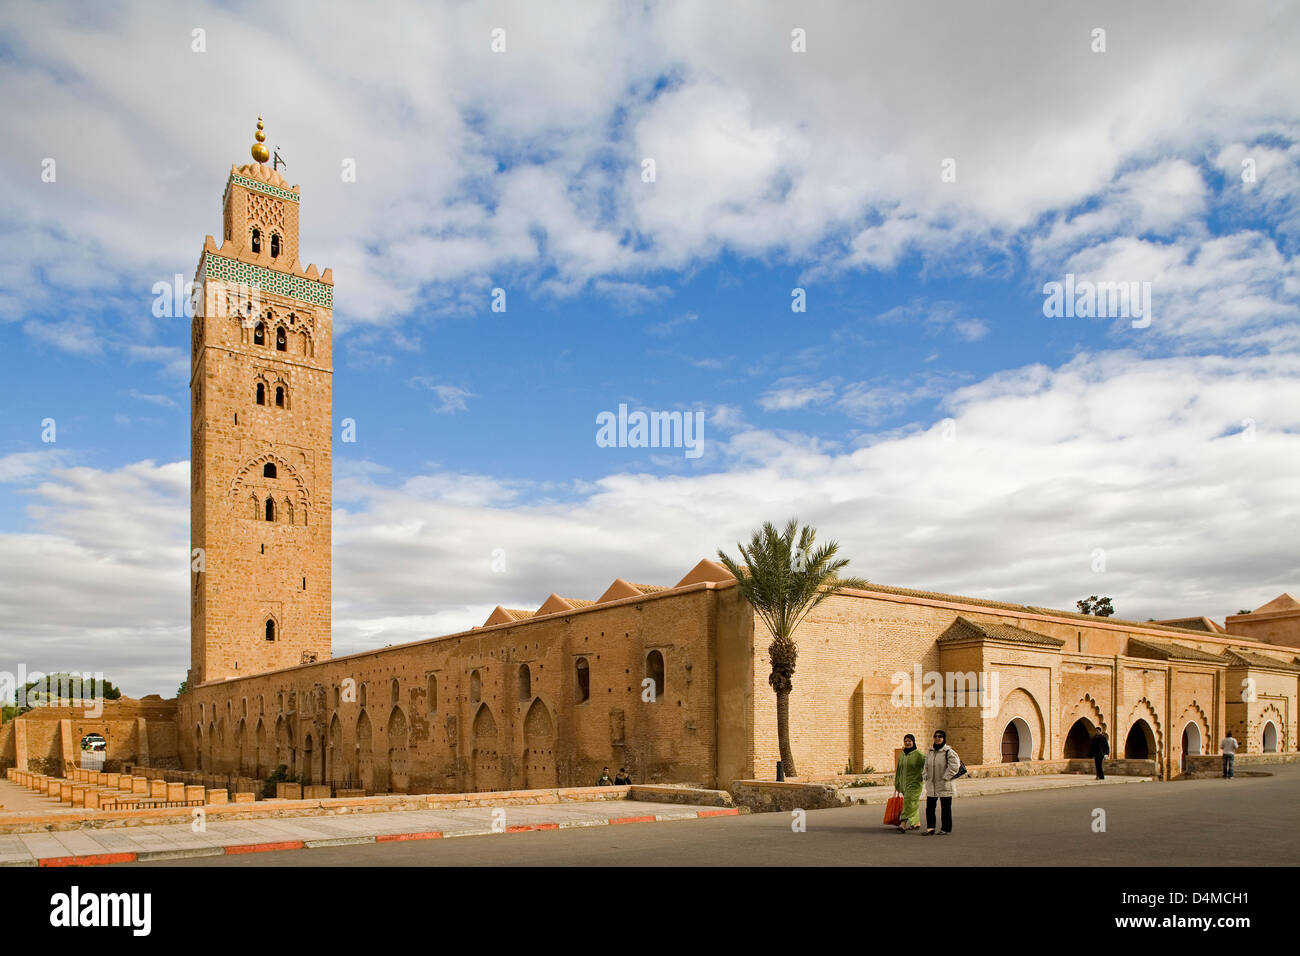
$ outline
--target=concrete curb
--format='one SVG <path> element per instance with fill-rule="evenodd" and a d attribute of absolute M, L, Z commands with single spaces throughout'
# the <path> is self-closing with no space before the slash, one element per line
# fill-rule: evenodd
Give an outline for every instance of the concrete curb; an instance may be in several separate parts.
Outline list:
<path fill-rule="evenodd" d="M 30 866 L 53 867 L 92 866 L 109 864 L 272 852 L 376 843 L 491 835 L 493 831 L 469 828 L 456 831 L 431 831 L 317 839 L 304 841 L 298 840 L 177 849 L 108 853 L 44 858 L 0 864 L 6 866 Z M 581 827 L 689 820 L 693 817 L 678 815 L 667 816 L 645 815 L 596 820 L 567 821 L 507 826 L 504 834 Z M 738 808 L 711 808 L 697 811 L 693 819 L 740 815 Z"/>
<path fill-rule="evenodd" d="M 153 861 L 215 856 L 224 855 L 225 847 L 199 847 L 182 849 L 147 851 L 136 851 L 136 860 L 143 861 Z"/>

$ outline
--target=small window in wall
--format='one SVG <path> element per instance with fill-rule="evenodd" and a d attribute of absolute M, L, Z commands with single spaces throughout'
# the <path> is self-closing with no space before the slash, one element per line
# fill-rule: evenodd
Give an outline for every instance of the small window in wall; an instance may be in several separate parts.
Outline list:
<path fill-rule="evenodd" d="M 251 248 L 253 253 L 261 253 L 261 234 L 259 228 L 253 227 L 251 234 Z"/>
<path fill-rule="evenodd" d="M 265 405 L 265 386 L 261 383 L 256 384 L 256 404 L 261 405 Z"/>
<path fill-rule="evenodd" d="M 265 345 L 265 328 L 262 322 L 259 321 L 254 327 L 253 338 L 254 345 Z"/>
<path fill-rule="evenodd" d="M 276 626 L 273 619 L 268 619 L 265 623 L 265 640 L 270 641 L 274 641 L 276 638 Z"/>
<path fill-rule="evenodd" d="M 398 679 L 394 678 L 391 682 L 390 688 L 391 694 L 391 702 L 395 704 L 400 701 L 400 687 Z"/>
<path fill-rule="evenodd" d="M 307 582 L 306 577 L 302 577 L 302 590 L 306 590 L 307 586 Z"/>
<path fill-rule="evenodd" d="M 266 521 L 271 522 L 275 521 L 275 504 L 273 498 L 268 496 L 269 497 L 265 500 L 264 515 Z"/>
<path fill-rule="evenodd" d="M 438 684 L 436 675 L 429 675 L 427 685 L 427 691 L 428 707 L 431 712 L 436 711 L 438 707 Z"/>
<path fill-rule="evenodd" d="M 272 258 L 278 257 L 280 250 L 280 239 L 278 234 L 273 233 L 270 242 L 270 253 Z"/>
<path fill-rule="evenodd" d="M 665 665 L 662 653 L 658 650 L 653 650 L 646 656 L 645 677 L 653 682 L 654 701 L 657 701 L 664 694 Z"/>
<path fill-rule="evenodd" d="M 481 700 L 481 677 L 478 670 L 474 670 L 471 674 L 470 679 L 470 703 L 476 703 Z"/>
<path fill-rule="evenodd" d="M 579 657 L 575 665 L 577 692 L 577 703 L 586 702 L 590 696 L 590 669 L 587 659 Z"/>
<path fill-rule="evenodd" d="M 277 466 L 273 463 L 264 463 L 263 476 L 269 478 L 277 478 Z"/>
<path fill-rule="evenodd" d="M 278 328 L 276 332 L 276 349 L 279 351 L 287 351 L 287 340 L 285 330 L 282 328 Z"/>
<path fill-rule="evenodd" d="M 528 664 L 521 664 L 518 673 L 519 695 L 519 700 L 524 701 L 530 700 L 532 696 L 531 689 L 531 673 Z"/>
<path fill-rule="evenodd" d="M 275 405 L 280 408 L 285 408 L 285 392 L 283 386 L 277 386 L 275 392 Z"/>

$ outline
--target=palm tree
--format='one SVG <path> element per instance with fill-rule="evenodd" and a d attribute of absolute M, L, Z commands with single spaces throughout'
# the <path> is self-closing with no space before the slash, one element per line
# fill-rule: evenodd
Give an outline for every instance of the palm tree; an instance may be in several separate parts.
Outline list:
<path fill-rule="evenodd" d="M 841 588 L 866 588 L 869 582 L 857 577 L 839 577 L 838 572 L 850 562 L 837 558 L 838 544 L 833 541 L 814 549 L 816 530 L 806 526 L 800 529 L 796 518 L 791 518 L 780 533 L 769 521 L 754 532 L 748 547 L 738 543 L 737 547 L 744 562 L 743 567 L 719 549 L 719 560 L 736 579 L 740 593 L 767 626 L 773 638 L 768 650 L 771 667 L 769 682 L 776 694 L 778 739 L 783 771 L 793 777 L 797 773 L 789 741 L 789 699 L 798 654 L 793 632 L 807 614 Z"/>

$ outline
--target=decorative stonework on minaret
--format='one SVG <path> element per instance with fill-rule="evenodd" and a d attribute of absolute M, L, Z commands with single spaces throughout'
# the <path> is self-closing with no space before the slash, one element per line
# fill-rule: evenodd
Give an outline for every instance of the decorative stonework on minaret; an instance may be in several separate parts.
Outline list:
<path fill-rule="evenodd" d="M 224 191 L 222 242 L 206 237 L 196 276 L 203 302 L 192 331 L 192 548 L 201 549 L 202 571 L 191 571 L 192 619 L 191 685 L 327 659 L 330 655 L 331 586 L 332 272 L 299 263 L 299 191 L 265 162 L 270 157 L 260 116 L 251 153 L 255 162 L 231 168 Z"/>

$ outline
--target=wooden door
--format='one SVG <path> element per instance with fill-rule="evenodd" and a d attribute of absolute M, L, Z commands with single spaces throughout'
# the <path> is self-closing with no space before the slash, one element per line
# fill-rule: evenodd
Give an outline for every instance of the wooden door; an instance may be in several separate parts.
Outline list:
<path fill-rule="evenodd" d="M 1002 762 L 1018 762 L 1020 746 L 1019 735 L 1014 723 L 1007 725 L 1003 735 L 1001 744 Z"/>

